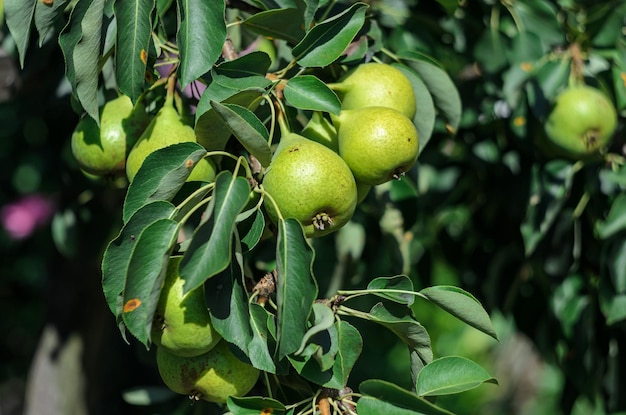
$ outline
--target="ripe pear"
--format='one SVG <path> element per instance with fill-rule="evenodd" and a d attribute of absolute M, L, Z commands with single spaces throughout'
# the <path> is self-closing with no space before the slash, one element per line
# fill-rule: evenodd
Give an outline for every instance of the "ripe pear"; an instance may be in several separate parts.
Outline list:
<path fill-rule="evenodd" d="M 222 337 L 213 328 L 208 310 L 206 305 L 203 285 L 184 294 L 183 287 L 185 282 L 178 273 L 178 268 L 183 256 L 176 256 L 169 260 L 163 285 L 155 313 L 152 331 L 152 339 L 155 344 L 173 354 L 186 357 L 195 356 L 205 353 L 213 348 Z"/>
<path fill-rule="evenodd" d="M 168 95 L 163 106 L 154 118 L 150 123 L 129 153 L 126 165 L 126 173 L 129 181 L 132 182 L 137 172 L 148 155 L 157 150 L 176 144 L 184 142 L 197 142 L 193 128 L 189 126 L 176 110 L 173 104 L 173 98 Z M 215 166 L 211 160 L 203 157 L 194 167 L 187 181 L 197 181 L 212 182 L 215 178 L 216 173 Z"/>
<path fill-rule="evenodd" d="M 327 85 L 337 92 L 342 102 L 342 109 L 350 110 L 373 106 L 381 106 L 395 109 L 411 119 L 416 115 L 416 97 L 411 82 L 401 71 L 388 64 L 372 62 L 360 65 L 346 73 L 337 83 Z"/>
<path fill-rule="evenodd" d="M 294 133 L 289 133 L 283 136 L 263 179 L 263 187 L 277 204 L 283 218 L 296 218 L 302 225 L 307 237 L 319 237 L 337 230 L 350 220 L 356 207 L 357 195 L 356 183 L 350 169 L 339 155 L 325 146 Z M 276 222 L 278 215 L 270 201 L 265 201 L 264 205 L 269 216 Z"/>
<path fill-rule="evenodd" d="M 545 124 L 545 131 L 548 142 L 557 147 L 561 153 L 575 159 L 582 158 L 596 153 L 609 142 L 617 126 L 617 116 L 615 108 L 609 98 L 596 88 L 584 85 L 579 85 L 567 88 L 557 96 L 555 104 L 549 115 Z"/>
<path fill-rule="evenodd" d="M 366 107 L 361 109 L 351 110 L 342 110 L 339 116 L 334 117 L 333 122 L 337 128 L 338 134 L 339 154 L 350 168 L 356 180 L 367 185 L 377 185 L 395 178 L 399 178 L 415 164 L 418 155 L 419 147 L 418 134 L 413 122 L 401 113 L 393 109 L 385 107 Z"/>
<path fill-rule="evenodd" d="M 229 396 L 242 396 L 248 393 L 257 381 L 260 371 L 249 364 L 242 361 L 231 352 L 228 345 L 225 341 L 220 341 L 215 347 L 206 353 L 193 357 L 182 357 L 169 353 L 166 349 L 159 347 L 156 354 L 157 367 L 161 377 L 166 386 L 176 393 L 187 395 L 191 397 L 217 403 L 224 403 Z"/>
<path fill-rule="evenodd" d="M 88 173 L 99 176 L 124 173 L 127 154 L 150 122 L 149 118 L 141 101 L 135 109 L 128 96 L 122 95 L 104 104 L 100 111 L 100 127 L 92 117 L 85 116 L 79 121 L 71 137 L 71 150 L 81 169 Z"/>

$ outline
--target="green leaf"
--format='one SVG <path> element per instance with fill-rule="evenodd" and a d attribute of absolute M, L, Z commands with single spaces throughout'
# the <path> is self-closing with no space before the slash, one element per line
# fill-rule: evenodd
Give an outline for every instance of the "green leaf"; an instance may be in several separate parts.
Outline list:
<path fill-rule="evenodd" d="M 67 4 L 70 0 L 56 0 L 50 5 L 46 4 L 42 1 L 37 1 L 36 4 L 34 16 L 34 23 L 39 35 L 38 45 L 41 47 L 46 39 L 56 34 L 59 17 L 63 15 Z"/>
<path fill-rule="evenodd" d="M 430 337 L 424 327 L 415 319 L 410 308 L 392 303 L 385 304 L 381 303 L 377 303 L 371 309 L 369 313 L 365 313 L 353 310 L 341 305 L 339 310 L 344 314 L 369 320 L 379 324 L 387 328 L 395 334 L 408 346 L 410 355 L 410 369 L 413 382 L 417 380 L 417 375 L 424 366 L 432 361 L 433 357 L 433 353 L 431 347 Z"/>
<path fill-rule="evenodd" d="M 271 38 L 282 39 L 293 45 L 299 42 L 305 34 L 303 28 L 304 24 L 302 11 L 295 8 L 280 8 L 256 13 L 242 22 L 243 26 L 258 34 Z"/>
<path fill-rule="evenodd" d="M 137 238 L 130 259 L 123 298 L 123 320 L 130 332 L 145 346 L 149 347 L 153 317 L 157 306 L 168 261 L 177 237 L 179 228 L 177 223 L 169 219 L 159 219 L 146 227 Z"/>
<path fill-rule="evenodd" d="M 442 69 L 436 65 L 425 60 L 423 56 L 416 52 L 412 51 L 402 51 L 397 53 L 400 58 L 409 61 L 409 65 L 417 74 L 425 84 L 434 99 L 435 105 L 440 111 L 447 123 L 447 130 L 453 134 L 456 133 L 461 120 L 462 110 L 462 104 L 460 96 L 455 84 L 447 73 Z"/>
<path fill-rule="evenodd" d="M 213 210 L 206 209 L 204 220 L 194 232 L 189 248 L 185 253 L 180 265 L 180 275 L 185 280 L 184 291 L 187 292 L 203 284 L 208 279 L 225 269 L 231 261 L 232 249 L 232 239 L 237 216 L 246 204 L 251 189 L 245 177 L 234 176 L 228 171 L 222 171 L 216 178 L 215 187 L 210 206 Z"/>
<path fill-rule="evenodd" d="M 403 415 L 415 414 L 434 415 L 453 415 L 452 413 L 409 391 L 387 381 L 374 379 L 363 381 L 359 386 L 359 391 L 366 396 L 361 397 L 357 404 L 357 408 L 359 415 L 379 415 L 385 413 Z"/>
<path fill-rule="evenodd" d="M 365 20 L 365 12 L 368 7 L 365 3 L 355 3 L 351 7 L 340 13 L 314 26 L 297 45 L 293 48 L 292 52 L 295 60 L 303 67 L 324 67 L 329 65 L 341 56 L 364 24 Z"/>
<path fill-rule="evenodd" d="M 603 262 L 605 263 L 613 286 L 617 294 L 626 294 L 626 238 L 616 238 L 615 240 L 605 246 L 603 251 L 607 252 Z"/>
<path fill-rule="evenodd" d="M 348 379 L 351 372 L 362 351 L 363 341 L 359 331 L 353 326 L 344 320 L 340 320 L 335 323 L 338 335 L 338 349 L 332 369 L 332 378 L 322 386 L 335 389 L 343 389 L 348 383 Z"/>
<path fill-rule="evenodd" d="M 529 64 L 534 65 L 535 61 L 539 60 L 544 54 L 544 46 L 539 36 L 534 33 L 523 31 L 517 33 L 512 39 L 510 48 L 507 51 L 509 60 L 511 65 L 522 64 Z"/>
<path fill-rule="evenodd" d="M 534 33 L 540 35 L 543 42 L 547 45 L 564 44 L 566 31 L 561 30 L 562 26 L 559 20 L 557 8 L 552 3 L 541 0 L 525 0 L 525 1 L 512 3 L 508 6 L 517 17 L 522 30 Z"/>
<path fill-rule="evenodd" d="M 276 256 L 277 266 L 276 296 L 277 302 L 277 321 L 278 361 L 287 355 L 297 351 L 306 331 L 307 321 L 318 292 L 318 288 L 312 272 L 314 251 L 305 238 L 301 224 L 295 219 L 290 218 L 285 220 L 279 220 L 277 227 L 278 231 Z"/>
<path fill-rule="evenodd" d="M 391 65 L 400 70 L 410 81 L 414 91 L 417 111 L 413 119 L 413 122 L 418 132 L 419 148 L 419 152 L 421 153 L 432 136 L 436 119 L 436 112 L 434 102 L 430 92 L 424 83 L 415 72 L 412 68 L 399 64 L 393 64 Z"/>
<path fill-rule="evenodd" d="M 112 313 L 117 316 L 121 314 L 121 310 L 117 309 L 118 298 L 123 292 L 126 281 L 127 272 L 130 261 L 131 255 L 136 244 L 136 239 L 145 228 L 152 223 L 164 218 L 168 218 L 174 212 L 174 207 L 171 203 L 164 201 L 155 201 L 145 205 L 134 213 L 123 227 L 118 236 L 109 243 L 104 253 L 102 261 L 102 284 L 105 298 Z"/>
<path fill-rule="evenodd" d="M 216 112 L 247 151 L 255 157 L 260 162 L 262 166 L 267 167 L 271 161 L 272 153 L 268 143 L 269 133 L 264 125 L 255 114 L 244 107 L 234 104 L 221 104 L 215 101 L 211 101 L 211 105 Z"/>
<path fill-rule="evenodd" d="M 255 302 L 249 305 L 249 320 L 253 335 L 248 345 L 248 356 L 254 366 L 261 370 L 272 373 L 276 373 L 276 367 L 274 363 L 270 349 L 273 351 L 275 348 L 275 343 L 272 338 L 270 331 L 269 325 L 275 317 L 263 307 Z"/>
<path fill-rule="evenodd" d="M 429 335 L 425 328 L 417 321 L 408 307 L 397 307 L 392 304 L 383 305 L 382 303 L 376 303 L 369 312 L 370 320 L 379 324 L 389 329 L 401 339 L 408 346 L 410 354 L 411 375 L 414 383 L 420 370 L 433 359 L 433 354 Z"/>
<path fill-rule="evenodd" d="M 4 0 L 4 12 L 7 26 L 15 43 L 19 53 L 20 67 L 24 69 L 24 61 L 30 39 L 31 25 L 38 0 Z"/>
<path fill-rule="evenodd" d="M 555 99 L 558 94 L 567 83 L 571 68 L 571 61 L 566 59 L 547 62 L 536 70 L 536 79 L 546 100 L 551 101 Z"/>
<path fill-rule="evenodd" d="M 263 213 L 257 208 L 250 217 L 238 224 L 238 232 L 241 237 L 241 242 L 243 247 L 243 251 L 247 252 L 253 249 L 258 243 L 263 235 L 265 228 L 265 219 Z"/>
<path fill-rule="evenodd" d="M 226 269 L 207 281 L 205 287 L 205 294 L 214 329 L 227 341 L 237 345 L 245 354 L 249 356 L 248 344 L 253 340 L 253 334 L 250 322 L 250 314 L 248 308 L 249 299 L 244 284 L 244 277 L 242 267 L 234 253 Z"/>
<path fill-rule="evenodd" d="M 595 223 L 595 231 L 600 239 L 607 239 L 626 229 L 626 194 L 620 193 L 613 201 L 610 207 L 610 209 L 605 220 L 600 220 Z"/>
<path fill-rule="evenodd" d="M 64 55 L 66 67 L 66 76 L 72 86 L 73 94 L 88 114 L 99 123 L 98 87 L 99 67 L 105 0 L 82 0 L 77 3 L 71 14 L 69 22 L 59 37 L 59 43 Z"/>
<path fill-rule="evenodd" d="M 288 102 L 294 107 L 305 110 L 323 111 L 338 115 L 341 110 L 341 103 L 337 95 L 320 80 L 316 77 L 312 75 L 301 75 L 289 79 L 285 86 L 284 95 Z"/>
<path fill-rule="evenodd" d="M 138 171 L 133 181 L 128 189 L 123 208 L 123 218 L 125 223 L 141 206 L 155 200 L 171 200 L 178 192 L 191 172 L 189 164 L 193 166 L 207 154 L 206 150 L 197 143 L 186 142 L 172 145 L 158 150 L 148 155 Z"/>
<path fill-rule="evenodd" d="M 120 91 L 131 98 L 134 104 L 143 92 L 148 52 L 152 29 L 151 17 L 152 11 L 155 6 L 155 0 L 115 0 L 115 17 L 117 21 L 117 37 L 115 53 L 116 61 L 116 78 Z"/>
<path fill-rule="evenodd" d="M 498 338 L 489 316 L 479 301 L 469 293 L 460 288 L 452 286 L 442 286 L 429 287 L 421 290 L 420 294 L 424 295 L 427 299 L 462 321 L 497 340 Z"/>
<path fill-rule="evenodd" d="M 233 415 L 248 415 L 271 414 L 280 415 L 285 413 L 286 407 L 280 402 L 271 398 L 251 397 L 231 397 L 233 396 L 227 398 L 227 407 Z"/>
<path fill-rule="evenodd" d="M 508 46 L 508 38 L 505 36 L 495 27 L 491 27 L 487 30 L 485 30 L 479 38 L 474 48 L 474 54 L 481 68 L 488 73 L 496 73 L 507 65 L 506 53 Z"/>
<path fill-rule="evenodd" d="M 217 113 L 210 105 L 211 101 L 205 91 L 199 102 L 196 114 L 196 121 L 195 132 L 197 141 L 209 151 L 222 151 L 232 134 L 230 128 L 225 124 Z M 263 88 L 248 88 L 241 91 L 231 90 L 232 95 L 218 101 L 225 104 L 235 104 L 252 110 L 256 109 L 265 90 Z"/>
<path fill-rule="evenodd" d="M 542 166 L 537 164 L 533 165 L 531 181 L 531 186 L 528 207 L 524 221 L 521 225 L 521 232 L 524 242 L 526 255 L 530 257 L 547 233 L 556 219 L 569 195 L 575 172 L 571 163 L 564 160 L 553 160 Z"/>
<path fill-rule="evenodd" d="M 304 335 L 299 349 L 293 354 L 297 355 L 301 354 L 311 338 L 316 334 L 326 330 L 333 325 L 335 321 L 335 317 L 333 312 L 328 305 L 321 303 L 313 303 L 311 318 L 312 319 L 311 326 Z"/>
<path fill-rule="evenodd" d="M 463 357 L 453 356 L 446 356 L 433 361 L 424 367 L 418 376 L 416 391 L 419 396 L 435 396 L 459 393 L 475 388 L 486 382 L 498 384 L 497 382 L 486 370 L 476 363 Z"/>
<path fill-rule="evenodd" d="M 406 293 L 394 292 L 392 291 L 406 291 L 413 292 L 414 288 L 411 279 L 403 275 L 391 277 L 379 277 L 374 279 L 368 284 L 367 289 L 371 291 L 375 295 L 401 304 L 410 305 L 413 303 L 415 295 Z"/>
<path fill-rule="evenodd" d="M 190 83 L 209 71 L 221 54 L 223 45 L 226 40 L 225 0 L 178 0 L 178 21 L 177 44 L 179 49 L 180 59 L 179 77 L 183 87 Z"/>
<path fill-rule="evenodd" d="M 626 295 L 615 295 L 610 298 L 610 300 L 605 303 L 602 303 L 603 312 L 606 317 L 606 322 L 607 326 L 611 326 L 626 320 Z"/>

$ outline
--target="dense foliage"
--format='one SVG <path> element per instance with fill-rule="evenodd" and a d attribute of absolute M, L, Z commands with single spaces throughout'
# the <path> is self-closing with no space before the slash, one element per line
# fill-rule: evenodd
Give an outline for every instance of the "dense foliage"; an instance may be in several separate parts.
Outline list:
<path fill-rule="evenodd" d="M 210 403 L 181 404 L 178 410 L 244 413 L 421 413 L 618 413 L 626 410 L 625 398 L 619 394 L 625 372 L 623 322 L 626 317 L 625 162 L 622 116 L 626 103 L 626 2 L 550 1 L 455 2 L 250 0 L 246 1 L 90 0 L 4 1 L 6 23 L 24 71 L 47 50 L 61 47 L 73 109 L 84 119 L 105 125 L 102 107 L 123 93 L 154 121 L 165 106 L 175 107 L 177 125 L 194 130 L 196 140 L 151 149 L 130 183 L 120 171 L 94 178 L 65 152 L 65 164 L 77 202 L 57 211 L 53 222 L 54 242 L 67 257 L 88 252 L 101 263 L 103 294 L 129 348 L 142 342 L 152 353 L 147 365 L 154 369 L 154 317 L 170 255 L 182 256 L 180 271 L 187 292 L 202 286 L 214 328 L 240 359 L 264 373 L 247 397 L 230 397 L 222 409 Z M 305 134 L 312 120 L 337 129 L 345 97 L 338 86 L 349 71 L 371 60 L 399 68 L 414 90 L 416 111 L 411 120 L 419 138 L 419 158 L 407 173 L 372 187 L 341 229 L 312 240 L 296 219 L 266 214 L 281 207 L 263 187 L 263 177 L 277 155 L 276 144 L 292 132 Z M 520 396 L 507 385 L 507 372 L 495 374 L 502 386 L 482 384 L 495 383 L 489 338 L 510 339 L 513 328 L 530 337 L 544 364 L 559 373 L 548 388 L 539 386 L 543 371 L 529 372 L 536 397 L 553 387 L 557 398 L 508 408 L 505 394 Z M 551 114 L 560 94 L 583 84 L 600 92 L 610 106 L 588 122 L 584 116 L 601 105 L 585 106 L 583 115 Z M 156 406 L 179 400 L 164 387 L 153 389 L 136 383 L 134 393 L 125 395 L 130 404 Z M 188 181 L 193 166 L 208 159 L 217 172 L 208 179 Z M 86 191 L 119 196 L 107 205 L 80 202 Z M 76 231 L 89 223 L 75 218 L 106 216 L 103 232 Z M 574 153 L 561 143 L 571 137 L 581 138 Z M 519 357 L 502 347 L 503 360 L 513 362 Z M 467 324 L 456 326 L 440 309 Z M 62 133 L 65 148 L 69 149 L 70 132 Z M 88 239 L 96 248 L 81 246 Z"/>

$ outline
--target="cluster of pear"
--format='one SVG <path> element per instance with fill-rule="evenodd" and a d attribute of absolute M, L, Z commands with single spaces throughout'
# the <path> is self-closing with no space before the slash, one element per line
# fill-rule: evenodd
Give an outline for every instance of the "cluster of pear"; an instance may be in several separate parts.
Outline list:
<path fill-rule="evenodd" d="M 231 351 L 227 342 L 214 330 L 206 304 L 203 285 L 184 294 L 183 288 L 184 282 L 177 271 L 182 257 L 176 256 L 169 259 L 163 286 L 153 321 L 152 332 L 152 340 L 157 345 L 156 360 L 159 373 L 166 386 L 175 392 L 211 402 L 224 403 L 229 396 L 242 396 L 248 393 L 257 381 L 259 374 L 259 370 L 237 358 Z"/>
<path fill-rule="evenodd" d="M 412 120 L 416 112 L 416 101 L 411 82 L 401 71 L 390 65 L 381 63 L 366 63 L 358 66 L 345 74 L 337 83 L 327 85 L 338 94 L 342 104 L 340 115 L 331 115 L 329 119 L 319 112 L 314 113 L 300 134 L 284 131 L 279 144 L 263 179 L 263 187 L 272 198 L 284 218 L 295 218 L 302 223 L 307 237 L 319 237 L 338 230 L 350 220 L 358 203 L 364 199 L 371 187 L 399 178 L 415 164 L 419 150 L 418 134 Z M 273 221 L 277 219 L 278 213 L 272 203 L 265 203 L 266 209 Z"/>
<path fill-rule="evenodd" d="M 617 115 L 615 107 L 609 98 L 600 90 L 588 85 L 573 85 L 564 89 L 557 97 L 544 126 L 546 143 L 541 143 L 547 151 L 556 155 L 560 155 L 573 159 L 584 159 L 596 155 L 608 145 L 617 127 Z"/>
<path fill-rule="evenodd" d="M 104 104 L 100 112 L 100 126 L 88 115 L 80 120 L 71 137 L 71 146 L 72 152 L 80 167 L 86 173 L 98 176 L 114 176 L 126 174 L 127 179 L 132 182 L 139 169 L 149 154 L 164 147 L 183 142 L 195 142 L 196 138 L 193 128 L 187 124 L 174 105 L 173 92 L 168 90 L 168 94 L 163 105 L 151 120 L 141 101 L 134 106 L 128 96 L 122 95 Z M 210 182 L 214 180 L 216 173 L 215 165 L 210 159 L 204 158 L 195 165 L 187 181 L 197 181 Z"/>

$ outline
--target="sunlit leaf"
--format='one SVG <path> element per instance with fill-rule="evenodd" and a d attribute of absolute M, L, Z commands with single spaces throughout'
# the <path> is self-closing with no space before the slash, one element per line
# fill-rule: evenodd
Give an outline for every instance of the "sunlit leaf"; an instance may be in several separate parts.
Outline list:
<path fill-rule="evenodd" d="M 306 110 L 323 111 L 338 115 L 341 109 L 341 102 L 335 93 L 316 77 L 312 75 L 302 75 L 291 78 L 285 85 L 284 94 L 288 102 L 294 107 Z"/>
<path fill-rule="evenodd" d="M 178 0 L 178 24 L 177 41 L 180 57 L 180 79 L 183 87 L 208 72 L 220 56 L 226 37 L 225 6 L 225 0 Z"/>
<path fill-rule="evenodd" d="M 429 401 L 413 393 L 394 384 L 383 380 L 372 379 L 362 382 L 359 386 L 359 391 L 366 396 L 362 397 L 357 404 L 357 408 L 359 415 L 379 415 L 385 413 L 403 415 L 419 414 L 430 415 L 453 415 L 452 413 L 435 405 Z M 363 401 L 364 398 L 370 398 Z"/>
<path fill-rule="evenodd" d="M 379 277 L 374 279 L 368 284 L 367 289 L 371 291 L 374 295 L 402 304 L 409 305 L 413 303 L 415 295 L 410 293 L 413 291 L 413 284 L 410 278 L 401 274 L 400 276 L 388 277 Z M 408 291 L 409 293 L 397 292 L 398 291 Z"/>
<path fill-rule="evenodd" d="M 297 45 L 292 50 L 293 55 L 300 65 L 306 67 L 323 67 L 329 65 L 341 56 L 365 22 L 365 12 L 369 6 L 363 3 L 354 3 L 352 6 L 341 13 L 315 25 Z"/>
<path fill-rule="evenodd" d="M 205 280 L 224 270 L 231 261 L 232 245 L 232 239 L 237 216 L 246 204 L 250 190 L 248 182 L 244 177 L 234 176 L 228 171 L 222 171 L 216 178 L 212 202 L 213 211 L 207 209 L 204 215 L 208 215 L 195 231 L 188 249 L 185 253 L 180 266 L 180 276 L 185 280 L 184 291 L 187 292 L 203 284 Z"/>
<path fill-rule="evenodd" d="M 421 290 L 420 293 L 424 295 L 429 300 L 456 317 L 473 327 L 492 337 L 497 340 L 498 338 L 489 316 L 479 301 L 469 293 L 460 288 L 452 286 L 433 286 Z"/>
<path fill-rule="evenodd" d="M 455 356 L 446 356 L 433 361 L 424 367 L 418 376 L 416 391 L 419 396 L 434 396 L 451 394 L 463 392 L 477 387 L 484 383 L 498 383 L 486 370 L 476 363 L 466 358 Z"/>
<path fill-rule="evenodd" d="M 184 142 L 160 149 L 149 154 L 141 166 L 128 189 L 123 209 L 123 218 L 125 223 L 142 205 L 155 200 L 171 200 L 180 189 L 196 164 L 206 153 L 206 149 L 194 142 Z"/>
<path fill-rule="evenodd" d="M 120 91 L 131 98 L 132 102 L 136 102 L 143 91 L 149 44 L 151 37 L 151 16 L 156 0 L 117 0 L 115 4 L 115 15 L 117 22 L 116 63 L 116 78 Z"/>
<path fill-rule="evenodd" d="M 170 219 L 159 219 L 146 227 L 137 238 L 130 258 L 123 298 L 123 320 L 130 333 L 146 346 L 150 345 L 151 328 L 154 314 L 157 306 L 169 257 L 175 243 L 178 231 L 178 224 Z"/>
<path fill-rule="evenodd" d="M 255 114 L 244 107 L 234 104 L 221 104 L 215 101 L 210 101 L 213 108 L 226 124 L 231 131 L 248 152 L 251 154 L 265 167 L 269 165 L 272 155 L 268 142 L 269 137 L 269 133 L 264 125 Z"/>
<path fill-rule="evenodd" d="M 139 234 L 150 224 L 158 220 L 166 218 L 170 216 L 174 210 L 174 206 L 170 203 L 165 201 L 154 201 L 154 202 L 146 204 L 135 212 L 121 230 L 118 236 L 109 243 L 104 253 L 102 261 L 102 284 L 105 298 L 113 315 L 117 315 L 122 311 L 117 309 L 117 305 L 118 297 L 122 294 L 125 285 L 129 262 Z"/>
<path fill-rule="evenodd" d="M 209 151 L 223 150 L 232 133 L 226 124 L 221 121 L 221 117 L 217 113 L 210 105 L 211 97 L 202 95 L 196 114 L 196 121 L 195 132 L 198 142 Z M 230 91 L 231 95 L 229 95 L 219 102 L 223 103 L 234 104 L 253 110 L 258 106 L 261 97 L 265 91 L 261 88 L 255 87 L 239 91 L 234 89 Z"/>

